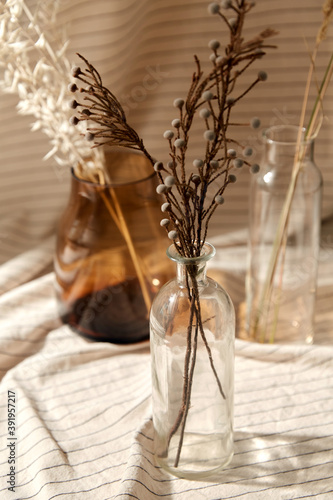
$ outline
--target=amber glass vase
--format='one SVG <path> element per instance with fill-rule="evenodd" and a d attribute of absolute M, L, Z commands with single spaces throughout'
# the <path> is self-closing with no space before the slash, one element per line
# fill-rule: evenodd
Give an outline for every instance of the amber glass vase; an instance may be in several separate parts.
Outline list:
<path fill-rule="evenodd" d="M 156 192 L 157 179 L 151 165 L 142 155 L 126 150 L 107 152 L 105 159 L 108 177 L 113 181 L 106 186 L 79 179 L 72 170 L 72 186 L 69 202 L 59 224 L 55 261 L 56 291 L 62 320 L 82 335 L 92 339 L 117 343 L 130 343 L 140 341 L 149 337 L 149 312 L 152 299 L 159 289 L 171 275 L 172 271 L 165 253 L 166 243 L 166 236 L 159 223 L 161 218 L 160 199 Z"/>

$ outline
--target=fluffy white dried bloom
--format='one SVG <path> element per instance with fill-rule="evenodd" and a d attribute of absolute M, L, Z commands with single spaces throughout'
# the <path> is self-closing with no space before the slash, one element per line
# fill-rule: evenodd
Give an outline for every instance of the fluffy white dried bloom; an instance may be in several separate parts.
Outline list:
<path fill-rule="evenodd" d="M 170 203 L 166 202 L 167 203 L 163 203 L 161 207 L 161 211 L 163 212 L 167 212 L 170 208 L 171 207 Z"/>
<path fill-rule="evenodd" d="M 177 148 L 182 148 L 184 146 L 185 142 L 183 139 L 179 138 L 178 140 L 177 138 L 174 142 L 174 146 Z"/>
<path fill-rule="evenodd" d="M 176 240 L 178 237 L 178 232 L 175 230 L 171 230 L 170 232 L 169 230 L 168 237 L 171 240 Z"/>
<path fill-rule="evenodd" d="M 221 195 L 216 195 L 215 198 L 215 203 L 219 205 L 222 205 L 224 202 L 225 201 L 223 196 Z"/>
<path fill-rule="evenodd" d="M 211 115 L 211 111 L 207 108 L 202 108 L 199 113 L 200 117 L 206 119 L 208 119 Z"/>
<path fill-rule="evenodd" d="M 157 172 L 159 172 L 163 170 L 163 163 L 159 161 L 158 161 L 156 162 L 155 162 L 154 166 L 154 170 Z"/>
<path fill-rule="evenodd" d="M 255 174 L 259 172 L 260 170 L 260 166 L 257 164 L 253 164 L 250 169 L 251 173 Z"/>
<path fill-rule="evenodd" d="M 163 227 L 165 227 L 169 226 L 171 221 L 169 219 L 165 218 L 160 221 L 160 225 Z"/>
<path fill-rule="evenodd" d="M 215 132 L 212 130 L 207 130 L 204 132 L 204 136 L 205 140 L 209 141 L 213 141 L 215 137 Z"/>
<path fill-rule="evenodd" d="M 176 181 L 175 177 L 173 176 L 167 176 L 164 181 L 165 185 L 169 187 L 171 187 L 175 185 Z"/>
<path fill-rule="evenodd" d="M 68 106 L 69 97 L 68 84 L 68 76 L 70 72 L 70 64 L 65 55 L 68 42 L 62 29 L 56 28 L 56 17 L 59 7 L 59 0 L 38 0 L 34 5 L 34 11 L 30 10 L 26 0 L 7 0 L 0 10 L 0 91 L 7 93 L 16 93 L 19 99 L 18 112 L 23 115 L 32 115 L 35 119 L 30 130 L 42 130 L 50 140 L 51 149 L 45 158 L 54 157 L 59 164 L 73 165 L 84 156 L 91 155 L 91 150 L 80 134 L 86 131 L 79 125 L 77 129 L 68 122 L 71 112 Z"/>
<path fill-rule="evenodd" d="M 163 137 L 166 139 L 171 140 L 173 138 L 174 134 L 174 132 L 170 130 L 166 130 L 163 134 Z"/>

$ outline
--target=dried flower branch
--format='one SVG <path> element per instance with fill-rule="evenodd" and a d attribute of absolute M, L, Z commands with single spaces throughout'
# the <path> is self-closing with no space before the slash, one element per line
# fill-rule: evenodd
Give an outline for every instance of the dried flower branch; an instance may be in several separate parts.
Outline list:
<path fill-rule="evenodd" d="M 76 84 L 71 84 L 70 89 L 83 95 L 82 101 L 79 97 L 72 101 L 72 107 L 79 112 L 72 118 L 72 123 L 88 122 L 86 137 L 94 143 L 93 147 L 107 144 L 132 148 L 141 150 L 153 164 L 161 183 L 156 190 L 166 198 L 163 210 L 170 217 L 162 220 L 162 225 L 167 229 L 169 238 L 174 241 L 181 255 L 189 257 L 199 256 L 206 238 L 210 220 L 218 206 L 224 203 L 223 194 L 228 185 L 236 182 L 236 177 L 230 170 L 247 166 L 254 172 L 258 172 L 258 166 L 250 164 L 246 157 L 239 156 L 234 148 L 238 143 L 229 134 L 229 127 L 245 125 L 231 122 L 232 110 L 236 103 L 246 96 L 258 83 L 267 80 L 265 71 L 259 71 L 257 76 L 244 92 L 237 94 L 237 83 L 245 71 L 257 60 L 265 55 L 264 49 L 273 45 L 266 45 L 266 40 L 277 33 L 268 28 L 246 43 L 241 35 L 245 16 L 252 7 L 252 2 L 242 1 L 227 3 L 237 14 L 236 18 L 228 19 L 216 2 L 209 5 L 209 12 L 220 16 L 226 25 L 230 35 L 229 43 L 222 52 L 219 41 L 213 40 L 208 43 L 212 52 L 210 58 L 212 68 L 205 77 L 199 59 L 195 56 L 195 69 L 186 100 L 178 98 L 173 102 L 180 116 L 172 121 L 172 129 L 165 131 L 163 135 L 168 142 L 170 159 L 166 164 L 155 162 L 146 149 L 142 140 L 127 122 L 125 114 L 118 100 L 109 90 L 104 87 L 99 72 L 80 54 L 87 67 L 83 70 L 79 67 L 73 68 L 72 75 L 86 86 L 78 88 Z M 196 117 L 202 121 L 204 130 L 205 150 L 203 157 L 194 161 L 195 172 L 187 173 L 187 154 L 190 143 L 190 132 L 193 122 Z M 255 117 L 247 126 L 258 127 L 261 121 Z M 211 201 L 207 191 L 218 184 Z"/>
<path fill-rule="evenodd" d="M 251 165 L 247 158 L 251 155 L 250 148 L 245 149 L 241 155 L 237 153 L 238 143 L 228 130 L 233 127 L 245 125 L 231 121 L 233 107 L 258 84 L 268 79 L 265 71 L 259 71 L 256 78 L 245 90 L 238 92 L 238 82 L 246 70 L 257 60 L 265 55 L 265 49 L 273 46 L 266 44 L 266 40 L 277 33 L 268 28 L 249 41 L 244 41 L 242 31 L 246 15 L 254 5 L 246 0 L 225 0 L 221 6 L 226 10 L 232 10 L 235 17 L 229 18 L 217 3 L 211 3 L 208 7 L 210 14 L 219 16 L 226 26 L 229 36 L 229 43 L 222 50 L 219 40 L 209 41 L 211 70 L 205 75 L 198 57 L 194 56 L 195 68 L 186 98 L 177 97 L 173 104 L 179 115 L 171 121 L 172 128 L 165 131 L 163 135 L 169 145 L 169 161 L 165 164 L 152 158 L 146 149 L 142 140 L 127 122 L 125 114 L 117 98 L 103 86 L 102 80 L 96 69 L 81 55 L 87 69 L 73 68 L 72 75 L 86 86 L 79 88 L 74 82 L 69 86 L 73 92 L 83 95 L 83 100 L 78 97 L 71 103 L 77 114 L 71 119 L 72 123 L 88 122 L 87 139 L 93 142 L 93 147 L 105 144 L 140 149 L 152 163 L 160 181 L 156 191 L 166 198 L 160 210 L 168 216 L 160 221 L 181 256 L 191 258 L 200 256 L 206 239 L 210 220 L 218 207 L 224 203 L 224 194 L 227 187 L 237 181 L 231 170 L 246 166 L 255 174 L 259 168 L 258 164 Z M 187 416 L 190 408 L 191 392 L 196 359 L 197 343 L 200 336 L 207 352 L 208 358 L 222 398 L 225 396 L 212 356 L 205 330 L 200 301 L 200 291 L 197 281 L 198 267 L 194 264 L 187 267 L 187 289 L 189 305 L 189 321 L 186 334 L 187 340 L 186 356 L 184 360 L 184 381 L 181 407 L 169 437 L 168 443 L 176 432 L 180 432 L 177 455 L 174 466 L 178 466 L 181 453 Z M 194 171 L 189 171 L 187 163 L 188 152 L 190 148 L 190 130 L 195 119 L 200 120 L 203 128 L 204 149 L 202 157 L 193 161 Z M 260 125 L 260 120 L 255 117 L 246 125 L 257 129 Z M 208 191 L 213 189 L 213 198 L 208 197 Z"/>
<path fill-rule="evenodd" d="M 86 63 L 86 68 L 83 72 L 80 67 L 74 67 L 71 72 L 76 79 L 85 84 L 85 86 L 79 88 L 74 84 L 69 84 L 69 90 L 74 93 L 78 90 L 84 96 L 83 99 L 84 106 L 81 106 L 74 98 L 69 105 L 74 109 L 78 108 L 79 114 L 71 118 L 71 123 L 74 125 L 88 120 L 94 123 L 94 127 L 89 127 L 85 136 L 88 141 L 94 141 L 96 146 L 119 146 L 142 151 L 152 163 L 152 159 L 135 130 L 128 124 L 124 110 L 115 95 L 110 92 L 107 88 L 103 86 L 102 79 L 98 72 L 81 54 L 77 55 Z"/>
<path fill-rule="evenodd" d="M 56 18 L 59 7 L 59 0 L 38 0 L 32 12 L 25 0 L 10 0 L 0 5 L 0 24 L 1 28 L 0 47 L 0 91 L 17 94 L 19 98 L 18 109 L 19 114 L 35 116 L 35 120 L 32 126 L 33 131 L 42 130 L 50 140 L 52 147 L 51 151 L 46 155 L 45 159 L 52 157 L 61 165 L 73 165 L 87 155 L 91 156 L 91 152 L 79 132 L 69 122 L 70 110 L 68 106 L 69 93 L 67 89 L 69 71 L 71 66 L 66 56 L 68 41 L 63 30 L 56 26 Z"/>

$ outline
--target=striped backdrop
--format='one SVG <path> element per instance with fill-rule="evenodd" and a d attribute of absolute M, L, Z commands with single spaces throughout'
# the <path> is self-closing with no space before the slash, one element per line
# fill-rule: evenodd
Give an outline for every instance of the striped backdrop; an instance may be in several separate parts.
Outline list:
<path fill-rule="evenodd" d="M 205 68 L 209 56 L 208 41 L 215 38 L 223 42 L 224 26 L 217 17 L 209 15 L 207 11 L 208 0 L 167 0 L 62 0 L 59 21 L 67 30 L 70 41 L 68 56 L 71 62 L 78 64 L 77 52 L 83 54 L 98 68 L 106 85 L 116 94 L 128 113 L 128 121 L 139 131 L 151 153 L 163 161 L 168 160 L 168 150 L 163 134 L 176 114 L 171 102 L 178 97 L 185 97 L 194 68 L 193 55 L 198 54 Z M 0 263 L 34 246 L 51 235 L 68 196 L 69 182 L 68 169 L 56 167 L 52 160 L 43 163 L 42 158 L 51 148 L 41 132 L 30 133 L 30 118 L 16 115 L 17 96 L 0 94 Z M 273 42 L 279 45 L 277 49 L 269 50 L 267 56 L 248 71 L 243 86 L 252 81 L 259 69 L 268 71 L 268 81 L 256 87 L 235 111 L 234 120 L 245 122 L 255 115 L 261 118 L 263 128 L 277 123 L 298 123 L 309 63 L 308 46 L 312 47 L 322 19 L 321 8 L 322 0 L 258 0 L 247 21 L 246 33 L 250 38 L 270 26 L 280 33 Z M 216 234 L 246 227 L 249 173 L 245 170 L 238 173 L 238 182 L 230 188 L 226 203 L 213 220 L 211 233 Z M 325 111 L 330 121 L 325 122 L 316 143 L 316 161 L 323 174 L 325 183 L 323 218 L 333 213 L 333 172 L 331 159 L 333 152 L 333 88 L 331 84 L 325 100 Z M 245 145 L 251 145 L 255 152 L 253 161 L 260 161 L 262 148 L 260 140 L 261 131 L 236 128 L 234 137 Z M 316 62 L 318 79 L 322 74 L 332 50 L 333 37 L 330 32 Z M 204 146 L 201 130 L 194 130 L 190 157 L 201 157 Z M 37 0 L 28 0 L 28 4 L 34 4 Z"/>

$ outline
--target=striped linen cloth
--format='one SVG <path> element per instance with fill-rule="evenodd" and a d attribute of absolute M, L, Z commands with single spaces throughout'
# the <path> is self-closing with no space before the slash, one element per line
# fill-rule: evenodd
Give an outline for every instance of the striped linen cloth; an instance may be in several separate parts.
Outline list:
<path fill-rule="evenodd" d="M 150 356 L 148 342 L 127 346 L 91 342 L 78 336 L 59 321 L 53 287 L 53 272 L 33 278 L 36 260 L 45 268 L 52 259 L 52 246 L 50 242 L 36 253 L 31 251 L 7 266 L 0 275 L 6 291 L 0 296 L 0 479 L 0 498 L 17 500 L 86 499 L 208 499 L 212 500 L 238 498 L 255 499 L 331 499 L 333 494 L 333 382 L 332 281 L 333 249 L 323 248 L 320 263 L 316 343 L 311 346 L 263 345 L 236 340 L 235 391 L 235 456 L 229 467 L 218 476 L 204 482 L 181 480 L 168 475 L 156 465 L 152 451 L 153 437 L 151 398 Z M 227 272 L 235 305 L 243 298 L 245 245 L 240 245 L 242 234 L 234 234 L 233 238 L 213 241 L 219 248 L 216 268 L 210 271 Z M 15 394 L 15 442 L 8 432 L 8 394 Z M 15 492 L 8 491 L 10 447 L 14 442 Z M 235 266 L 235 255 L 240 265 Z"/>
<path fill-rule="evenodd" d="M 43 134 L 29 132 L 30 117 L 17 116 L 15 95 L 0 95 L 0 376 L 0 499 L 90 499 L 209 499 L 245 498 L 250 500 L 316 498 L 325 500 L 333 498 L 333 311 L 333 266 L 332 215 L 333 211 L 332 122 L 325 122 L 316 143 L 316 159 L 324 177 L 323 232 L 320 258 L 315 344 L 311 346 L 264 346 L 236 340 L 235 456 L 231 464 L 219 477 L 207 482 L 191 482 L 170 477 L 156 466 L 152 452 L 151 390 L 148 342 L 127 347 L 85 340 L 60 323 L 54 297 L 52 263 L 55 241 L 55 228 L 68 196 L 70 176 L 51 161 L 41 161 L 50 148 Z M 118 96 L 127 109 L 130 123 L 139 130 L 151 152 L 164 161 L 167 155 L 163 133 L 174 116 L 173 99 L 185 96 L 193 66 L 193 53 L 207 61 L 209 39 L 221 39 L 219 23 L 207 15 L 207 0 L 93 0 L 63 0 L 58 22 L 67 26 L 70 40 L 69 57 L 76 64 L 75 52 L 80 52 L 99 68 L 105 82 Z M 304 36 L 311 47 L 321 20 L 321 0 L 270 1 L 259 0 L 247 21 L 248 35 L 254 35 L 269 26 L 280 31 L 277 50 L 271 52 L 248 76 L 251 81 L 259 68 L 268 71 L 269 80 L 245 99 L 235 118 L 243 121 L 259 115 L 264 127 L 281 123 L 297 123 L 309 62 Z M 237 309 L 244 299 L 248 176 L 245 170 L 240 172 L 232 193 L 213 223 L 210 239 L 219 250 L 213 271 L 231 295 Z M 258 134 L 246 129 L 238 138 L 243 144 L 255 147 L 254 161 L 260 160 L 261 146 Z M 15 396 L 16 440 L 8 439 L 8 393 Z M 332 50 L 332 37 L 330 33 L 316 64 L 320 75 Z M 192 156 L 197 157 L 202 152 L 201 131 L 194 131 Z M 11 453 L 15 454 L 15 492 L 9 490 Z M 332 85 L 328 90 L 325 109 L 328 116 L 333 117 Z M 32 7 L 37 0 L 26 0 Z"/>

